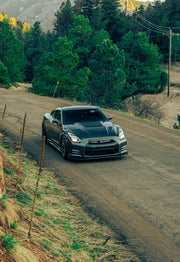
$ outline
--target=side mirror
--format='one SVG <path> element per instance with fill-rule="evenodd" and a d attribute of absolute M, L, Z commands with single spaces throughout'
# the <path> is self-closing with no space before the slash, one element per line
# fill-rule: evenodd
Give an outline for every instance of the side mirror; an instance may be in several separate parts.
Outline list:
<path fill-rule="evenodd" d="M 113 117 L 114 116 L 110 115 L 106 118 L 109 120 L 113 119 Z"/>
<path fill-rule="evenodd" d="M 57 119 L 53 119 L 52 122 L 58 126 L 62 127 L 62 122 L 60 120 L 60 123 Z"/>

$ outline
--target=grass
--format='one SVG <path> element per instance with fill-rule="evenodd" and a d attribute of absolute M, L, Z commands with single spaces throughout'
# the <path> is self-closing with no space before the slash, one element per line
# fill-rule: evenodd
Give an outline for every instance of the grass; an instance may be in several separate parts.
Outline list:
<path fill-rule="evenodd" d="M 12 235 L 3 234 L 5 235 L 1 235 L 1 241 L 2 239 L 1 244 L 4 248 L 5 247 L 7 253 L 8 253 L 14 248 L 17 243 Z"/>
<path fill-rule="evenodd" d="M 6 201 L 7 196 L 5 195 L 4 194 L 0 200 L 0 206 L 4 209 L 6 209 L 7 208 Z"/>
<path fill-rule="evenodd" d="M 43 259 L 45 255 L 48 257 L 47 261 L 99 261 L 122 261 L 120 262 L 140 261 L 131 252 L 116 239 L 111 231 L 105 226 L 99 225 L 97 221 L 94 221 L 84 212 L 78 199 L 76 199 L 67 191 L 66 187 L 60 184 L 55 177 L 54 173 L 44 168 L 40 178 L 32 225 L 31 242 L 34 244 L 32 250 L 37 249 L 39 256 Z M 6 248 L 7 252 L 11 251 L 14 247 L 17 238 L 19 245 L 23 246 L 27 237 L 31 215 L 35 189 L 37 180 L 37 175 L 39 168 L 36 163 L 32 161 L 27 157 L 23 155 L 22 160 L 22 171 L 20 175 L 21 182 L 17 192 L 15 209 L 19 217 L 18 221 L 12 222 L 10 229 L 14 237 L 2 237 L 4 241 L 3 244 Z M 0 144 L 0 151 L 5 156 L 4 167 L 4 175 L 7 192 L 6 201 L 13 199 L 17 175 L 18 165 L 18 153 L 13 150 L 7 150 Z M 111 236 L 110 240 L 103 246 L 108 236 Z"/>

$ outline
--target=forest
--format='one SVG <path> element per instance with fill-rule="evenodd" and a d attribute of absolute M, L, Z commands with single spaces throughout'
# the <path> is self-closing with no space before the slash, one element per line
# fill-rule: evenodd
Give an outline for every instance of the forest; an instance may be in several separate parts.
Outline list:
<path fill-rule="evenodd" d="M 168 76 L 164 67 L 168 62 L 169 56 L 169 47 L 170 37 L 172 45 L 171 54 L 172 63 L 180 62 L 180 4 L 179 0 L 165 0 L 164 2 L 156 1 L 145 9 L 142 5 L 132 15 L 122 10 L 118 0 L 75 0 L 73 6 L 69 0 L 67 0 L 61 4 L 59 9 L 54 15 L 54 26 L 52 31 L 43 32 L 40 22 L 36 21 L 32 27 L 25 22 L 18 21 L 14 18 L 8 18 L 6 14 L 0 14 L 0 84 L 8 88 L 10 83 L 21 82 L 28 82 L 32 83 L 32 92 L 40 95 L 66 98 L 112 108 L 120 108 L 124 99 L 139 93 L 150 94 L 161 92 L 166 88 Z"/>

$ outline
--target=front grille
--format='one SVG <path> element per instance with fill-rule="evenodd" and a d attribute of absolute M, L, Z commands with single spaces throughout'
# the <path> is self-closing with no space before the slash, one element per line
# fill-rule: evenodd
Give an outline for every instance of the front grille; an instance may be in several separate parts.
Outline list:
<path fill-rule="evenodd" d="M 95 141 L 90 141 L 87 145 L 85 149 L 85 155 L 87 156 L 104 155 L 108 155 L 115 154 L 119 152 L 119 146 L 115 141 L 111 140 L 97 140 Z M 99 142 L 100 141 L 102 142 Z"/>
<path fill-rule="evenodd" d="M 111 140 L 100 139 L 98 140 L 93 140 L 89 141 L 88 145 L 89 144 L 106 144 L 114 142 L 115 141 Z"/>

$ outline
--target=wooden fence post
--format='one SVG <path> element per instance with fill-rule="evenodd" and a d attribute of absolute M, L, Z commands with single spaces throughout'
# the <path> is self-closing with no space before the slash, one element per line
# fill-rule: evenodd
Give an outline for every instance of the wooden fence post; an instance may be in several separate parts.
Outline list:
<path fill-rule="evenodd" d="M 2 198 L 5 193 L 6 195 L 6 189 L 5 188 L 4 181 L 3 166 L 3 158 L 1 152 L 0 153 L 0 198 Z"/>
<path fill-rule="evenodd" d="M 25 112 L 23 127 L 21 141 L 21 146 L 19 156 L 19 165 L 17 179 L 15 193 L 15 201 L 16 199 L 17 191 L 19 180 L 21 166 L 22 154 L 23 145 L 24 137 L 25 126 L 26 120 L 26 114 Z"/>
<path fill-rule="evenodd" d="M 33 204 L 31 216 L 30 226 L 29 229 L 28 235 L 29 239 L 31 235 L 31 231 L 33 218 L 35 206 L 35 202 L 36 200 L 37 194 L 39 183 L 40 177 L 42 170 L 42 165 L 44 153 L 45 141 L 46 137 L 44 135 L 43 137 L 43 142 L 42 147 L 41 158 L 39 170 L 38 175 L 36 186 L 36 190 L 35 191 Z"/>

